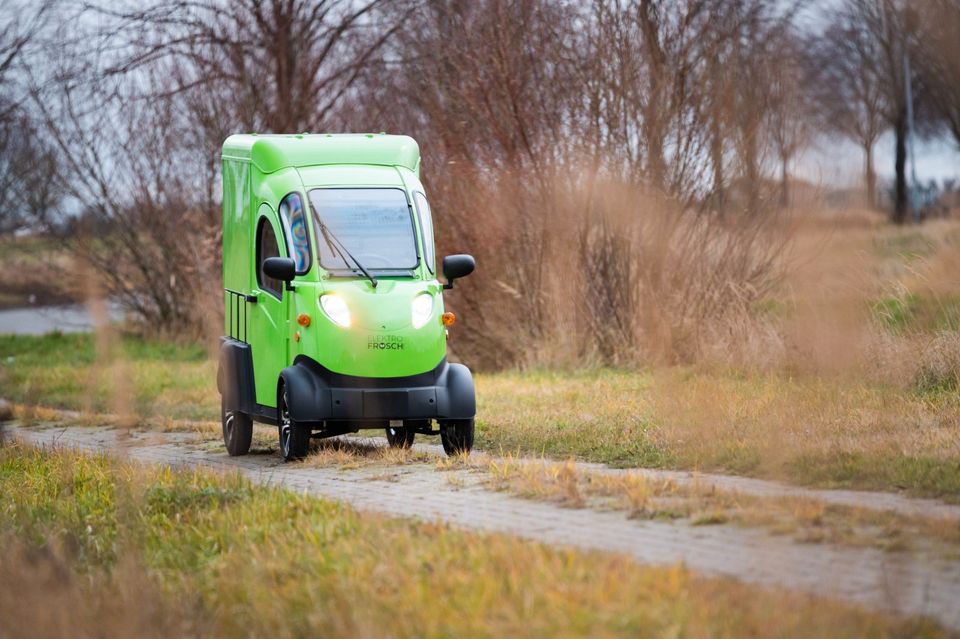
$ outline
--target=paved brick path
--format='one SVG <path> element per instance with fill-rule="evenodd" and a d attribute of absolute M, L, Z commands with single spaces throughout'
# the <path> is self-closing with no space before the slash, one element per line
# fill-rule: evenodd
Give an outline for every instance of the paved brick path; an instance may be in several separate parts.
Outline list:
<path fill-rule="evenodd" d="M 829 504 L 882 511 L 888 511 L 907 516 L 921 516 L 960 521 L 960 504 L 952 504 L 933 499 L 915 498 L 887 492 L 834 489 L 815 489 L 796 486 L 774 481 L 737 476 L 685 471 L 660 470 L 639 468 L 615 469 L 602 464 L 576 462 L 577 468 L 585 471 L 613 475 L 637 475 L 653 480 L 668 480 L 680 485 L 696 484 L 705 488 L 714 487 L 718 490 L 760 497 L 793 497 L 811 499 Z M 414 448 L 439 455 L 444 453 L 439 445 L 415 444 Z M 386 438 L 371 437 L 364 440 L 386 446 Z M 525 463 L 541 463 L 540 459 L 525 459 Z M 557 460 L 545 460 L 552 463 Z"/>
<path fill-rule="evenodd" d="M 275 455 L 253 455 L 237 458 L 172 443 L 174 437 L 161 434 L 136 435 L 125 448 L 119 444 L 115 430 L 71 427 L 40 430 L 12 429 L 13 435 L 36 445 L 56 444 L 86 450 L 125 451 L 133 460 L 175 466 L 204 467 L 239 471 L 255 482 L 278 485 L 349 503 L 357 509 L 445 522 L 473 530 L 507 533 L 552 544 L 621 553 L 646 564 L 674 564 L 681 562 L 697 573 L 732 577 L 755 584 L 784 587 L 861 604 L 872 609 L 911 615 L 926 615 L 953 629 L 960 629 L 960 562 L 870 549 L 840 547 L 827 544 L 798 544 L 785 537 L 732 526 L 691 526 L 686 524 L 631 520 L 621 513 L 568 509 L 545 503 L 528 501 L 483 489 L 474 471 L 437 472 L 428 464 L 346 470 L 281 463 Z M 737 489 L 775 490 L 777 483 L 732 484 Z M 888 495 L 904 508 L 924 508 L 924 502 Z"/>

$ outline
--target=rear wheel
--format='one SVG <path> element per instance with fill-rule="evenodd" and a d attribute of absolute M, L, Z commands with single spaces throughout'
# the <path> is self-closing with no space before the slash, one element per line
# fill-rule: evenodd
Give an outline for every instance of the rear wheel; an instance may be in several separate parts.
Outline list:
<path fill-rule="evenodd" d="M 225 446 L 229 456 L 237 456 L 246 455 L 249 451 L 252 440 L 253 424 L 250 416 L 234 410 L 228 410 L 222 397 L 221 404 L 222 432 Z"/>
<path fill-rule="evenodd" d="M 414 442 L 416 433 L 411 427 L 387 427 L 385 430 L 388 443 L 391 448 L 399 448 L 403 449 L 410 448 Z"/>
<path fill-rule="evenodd" d="M 440 424 L 440 436 L 442 445 L 445 452 L 448 456 L 452 456 L 460 454 L 465 454 L 471 451 L 474 441 L 474 419 L 465 419 L 463 420 L 448 420 Z"/>
<path fill-rule="evenodd" d="M 296 423 L 290 416 L 287 389 L 282 387 L 278 397 L 278 423 L 280 450 L 282 456 L 285 461 L 292 461 L 302 459 L 307 456 L 311 432 L 310 428 Z"/>

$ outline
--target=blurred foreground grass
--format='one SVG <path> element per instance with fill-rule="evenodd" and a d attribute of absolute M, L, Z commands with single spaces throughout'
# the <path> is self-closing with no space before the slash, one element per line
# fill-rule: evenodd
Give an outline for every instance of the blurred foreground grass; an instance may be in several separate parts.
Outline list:
<path fill-rule="evenodd" d="M 254 486 L 238 477 L 128 465 L 102 457 L 8 445 L 0 447 L 0 613 L 6 637 L 65 636 L 455 636 L 670 636 L 709 637 L 774 636 L 941 636 L 940 630 L 924 622 L 900 621 L 808 596 L 753 588 L 727 580 L 700 578 L 678 568 L 644 568 L 615 556 L 560 550 L 506 536 L 469 534 L 438 525 L 359 514 L 347 507 L 278 489 Z"/>
<path fill-rule="evenodd" d="M 929 392 L 842 377 L 825 379 L 813 376 L 672 368 L 645 372 L 600 370 L 576 372 L 509 372 L 478 375 L 478 446 L 489 451 L 564 458 L 570 457 L 622 466 L 695 469 L 773 478 L 804 484 L 907 491 L 920 495 L 960 500 L 960 394 L 950 387 Z M 215 366 L 204 347 L 123 338 L 117 350 L 119 362 L 107 367 L 97 363 L 92 335 L 51 335 L 40 337 L 0 337 L 0 395 L 24 404 L 109 413 L 121 404 L 142 419 L 155 418 L 212 421 L 218 419 L 219 399 L 215 385 Z M 116 393 L 119 386 L 130 396 L 118 403 Z"/>

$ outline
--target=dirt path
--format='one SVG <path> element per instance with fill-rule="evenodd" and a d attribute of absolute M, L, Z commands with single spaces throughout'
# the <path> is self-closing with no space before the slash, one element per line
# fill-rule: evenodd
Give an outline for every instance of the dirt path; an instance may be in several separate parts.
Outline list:
<path fill-rule="evenodd" d="M 632 520 L 622 513 L 567 509 L 552 504 L 528 501 L 485 489 L 477 472 L 468 470 L 437 472 L 431 464 L 414 464 L 394 467 L 374 466 L 353 469 L 311 468 L 301 464 L 284 464 L 274 455 L 251 455 L 240 459 L 183 444 L 184 434 L 138 433 L 122 446 L 114 429 L 72 427 L 55 429 L 10 429 L 14 436 L 36 445 L 61 445 L 89 451 L 103 450 L 124 451 L 134 460 L 174 466 L 203 467 L 239 471 L 255 482 L 280 485 L 352 504 L 357 509 L 445 522 L 479 531 L 507 533 L 552 544 L 621 553 L 647 564 L 682 564 L 701 574 L 726 576 L 761 585 L 783 587 L 858 603 L 875 610 L 930 617 L 953 629 L 960 629 L 960 561 L 927 558 L 905 553 L 889 553 L 873 549 L 840 547 L 827 544 L 799 544 L 786 537 L 730 526 L 692 526 L 688 524 Z M 736 479 L 735 489 L 743 491 L 745 486 L 760 491 L 799 490 L 768 482 L 706 476 L 721 483 Z M 895 508 L 923 509 L 930 505 L 943 506 L 947 517 L 952 518 L 955 507 L 875 493 L 899 505 Z M 863 494 L 841 491 L 839 499 L 863 498 Z M 819 496 L 830 491 L 809 491 Z"/>

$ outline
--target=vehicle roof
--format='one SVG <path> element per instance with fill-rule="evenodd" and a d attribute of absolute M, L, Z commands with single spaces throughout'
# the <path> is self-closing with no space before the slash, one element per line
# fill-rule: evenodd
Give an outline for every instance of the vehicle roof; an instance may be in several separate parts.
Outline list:
<path fill-rule="evenodd" d="M 343 164 L 391 166 L 403 166 L 419 174 L 420 157 L 418 143 L 410 136 L 379 134 L 242 134 L 232 135 L 223 142 L 222 158 L 250 161 L 263 173 L 268 174 L 285 168 Z"/>

